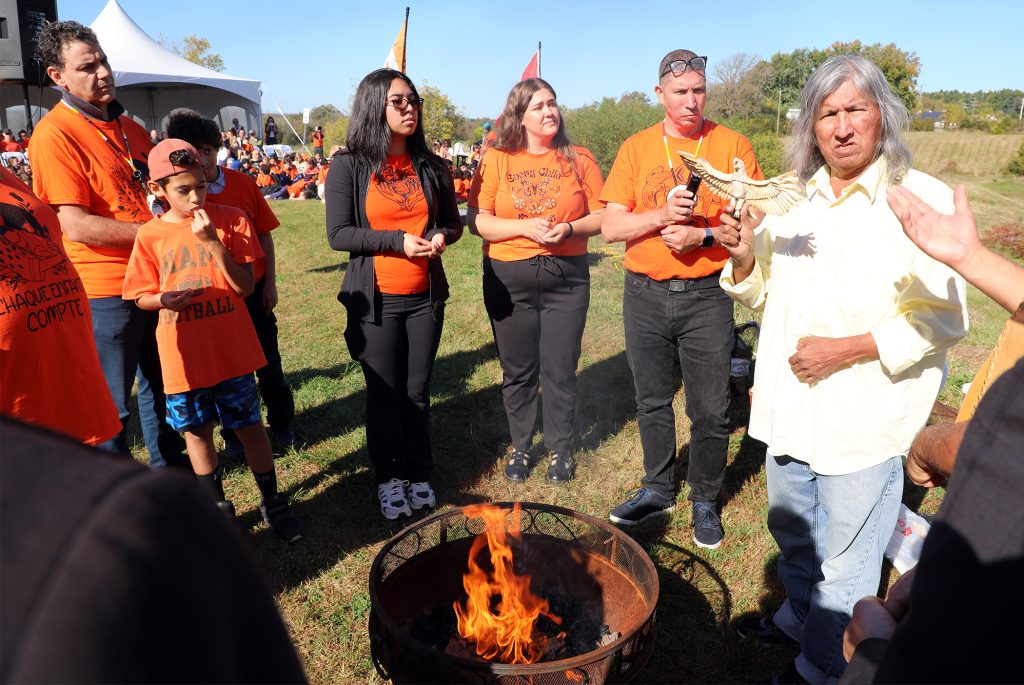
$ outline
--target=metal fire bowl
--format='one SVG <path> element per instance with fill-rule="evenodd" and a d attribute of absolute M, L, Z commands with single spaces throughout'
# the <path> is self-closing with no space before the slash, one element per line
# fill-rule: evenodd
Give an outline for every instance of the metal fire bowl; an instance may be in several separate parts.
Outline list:
<path fill-rule="evenodd" d="M 532 577 L 531 588 L 540 595 L 555 589 L 621 637 L 612 643 L 571 658 L 526 665 L 512 665 L 462 658 L 444 653 L 410 635 L 409 628 L 417 617 L 466 597 L 462 584 L 472 539 L 486 528 L 482 521 L 465 517 L 465 508 L 445 510 L 408 527 L 386 543 L 373 562 L 369 579 L 371 656 L 380 675 L 397 683 L 574 683 L 614 683 L 631 681 L 647 661 L 655 640 L 655 608 L 660 588 L 654 565 L 642 548 L 631 538 L 604 521 L 565 508 L 537 503 L 521 503 L 522 548 L 517 550 L 516 568 Z M 506 511 L 506 530 L 515 530 L 513 503 L 496 503 Z"/>

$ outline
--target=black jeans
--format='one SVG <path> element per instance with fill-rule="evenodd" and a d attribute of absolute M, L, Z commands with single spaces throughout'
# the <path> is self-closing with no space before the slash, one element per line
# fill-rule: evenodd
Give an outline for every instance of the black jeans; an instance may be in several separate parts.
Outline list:
<path fill-rule="evenodd" d="M 256 284 L 253 292 L 245 301 L 248 311 L 268 365 L 255 370 L 261 397 L 267 409 L 267 421 L 272 431 L 286 430 L 290 427 L 295 415 L 294 398 L 284 375 L 278 342 L 278 331 L 276 315 L 272 312 L 266 312 L 263 303 L 263 292 L 266 278 L 261 278 Z M 222 430 L 222 434 L 226 438 L 234 431 Z"/>
<path fill-rule="evenodd" d="M 517 450 L 526 451 L 530 448 L 536 422 L 539 384 L 543 386 L 544 400 L 542 404 L 544 444 L 548 450 L 565 455 L 571 454 L 575 413 L 576 373 L 589 303 L 589 267 L 586 255 L 570 257 L 540 256 L 524 260 L 506 262 L 485 258 L 483 279 L 484 301 L 490 319 L 503 372 L 502 396 L 508 419 L 512 445 Z"/>
<path fill-rule="evenodd" d="M 443 306 L 435 320 L 428 292 L 408 295 L 377 294 L 381 319 L 379 324 L 361 320 L 349 310 L 345 336 L 351 357 L 360 362 L 366 383 L 366 428 L 368 453 L 375 470 L 378 485 L 396 478 L 413 482 L 430 481 L 432 458 L 429 430 L 430 378 L 443 327 Z"/>
<path fill-rule="evenodd" d="M 713 501 L 717 499 L 724 476 L 728 445 L 727 413 L 729 401 L 730 362 L 733 345 L 733 302 L 719 286 L 717 274 L 700 279 L 675 281 L 655 281 L 643 275 L 627 271 L 625 278 L 623 313 L 627 358 L 634 378 L 640 435 L 644 456 L 643 486 L 672 498 L 678 492 L 673 475 L 676 452 L 675 417 L 673 408 L 675 355 L 678 355 L 686 401 L 686 413 L 692 424 L 687 479 L 691 487 L 690 501 Z"/>

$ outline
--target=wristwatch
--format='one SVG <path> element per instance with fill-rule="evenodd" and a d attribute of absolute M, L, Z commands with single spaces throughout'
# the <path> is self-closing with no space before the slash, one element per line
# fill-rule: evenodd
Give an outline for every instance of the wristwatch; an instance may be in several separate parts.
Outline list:
<path fill-rule="evenodd" d="M 704 236 L 703 240 L 701 244 L 701 248 L 707 248 L 712 247 L 715 241 L 714 234 L 710 228 L 704 228 Z"/>

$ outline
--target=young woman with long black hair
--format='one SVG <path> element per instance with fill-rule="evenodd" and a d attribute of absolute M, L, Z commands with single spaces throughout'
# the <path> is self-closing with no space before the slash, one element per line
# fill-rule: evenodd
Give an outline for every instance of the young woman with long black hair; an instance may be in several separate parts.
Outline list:
<path fill-rule="evenodd" d="M 380 69 L 368 74 L 358 86 L 346 140 L 347 149 L 333 157 L 325 189 L 328 242 L 333 249 L 351 253 L 338 297 L 348 313 L 345 337 L 351 357 L 360 362 L 366 382 L 367 448 L 375 470 L 382 515 L 390 519 L 436 503 L 431 483 L 432 457 L 429 435 L 430 377 L 443 326 L 444 308 L 449 292 L 440 257 L 446 247 L 461 238 L 462 226 L 448 164 L 429 151 L 424 137 L 421 110 L 422 101 L 409 78 L 396 70 Z"/>
<path fill-rule="evenodd" d="M 529 78 L 512 87 L 499 123 L 495 145 L 483 157 L 469 193 L 469 229 L 484 239 L 483 292 L 503 371 L 502 393 L 511 435 L 511 448 L 504 470 L 505 477 L 515 484 L 527 480 L 531 465 L 530 453 L 538 410 L 538 387 L 543 384 L 543 436 L 549 459 L 546 480 L 552 484 L 564 484 L 573 478 L 577 464 L 572 452 L 576 393 L 576 372 L 589 303 L 588 237 L 600 234 L 603 206 L 598 199 L 604 183 L 597 162 L 586 148 L 573 145 L 566 134 L 553 88 L 543 79 Z"/>

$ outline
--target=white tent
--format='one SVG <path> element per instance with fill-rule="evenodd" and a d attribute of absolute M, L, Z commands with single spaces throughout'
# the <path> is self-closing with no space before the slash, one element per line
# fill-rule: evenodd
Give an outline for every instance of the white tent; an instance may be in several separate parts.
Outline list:
<path fill-rule="evenodd" d="M 152 39 L 126 14 L 116 0 L 108 0 L 107 4 L 90 27 L 95 31 L 115 73 L 118 99 L 128 112 L 148 129 L 162 130 L 167 114 L 177 107 L 190 107 L 218 121 L 222 131 L 230 128 L 232 119 L 236 117 L 245 128 L 261 129 L 260 110 L 261 91 L 259 81 L 237 78 L 199 66 L 171 52 Z"/>
<path fill-rule="evenodd" d="M 132 117 L 147 129 L 163 130 L 168 112 L 179 107 L 189 107 L 217 121 L 221 130 L 228 130 L 234 117 L 246 128 L 256 129 L 262 138 L 260 82 L 231 76 L 194 64 L 166 49 L 148 35 L 127 15 L 116 0 L 108 0 L 106 6 L 90 26 L 96 33 L 114 71 L 118 100 Z M 34 122 L 59 100 L 59 92 L 44 88 L 42 93 L 32 87 L 30 95 Z M 17 119 L 24 119 L 24 106 L 12 106 L 23 101 L 20 86 L 4 93 L 4 109 L 12 127 L 19 128 Z M 36 114 L 36 105 L 41 103 L 43 112 Z"/>

